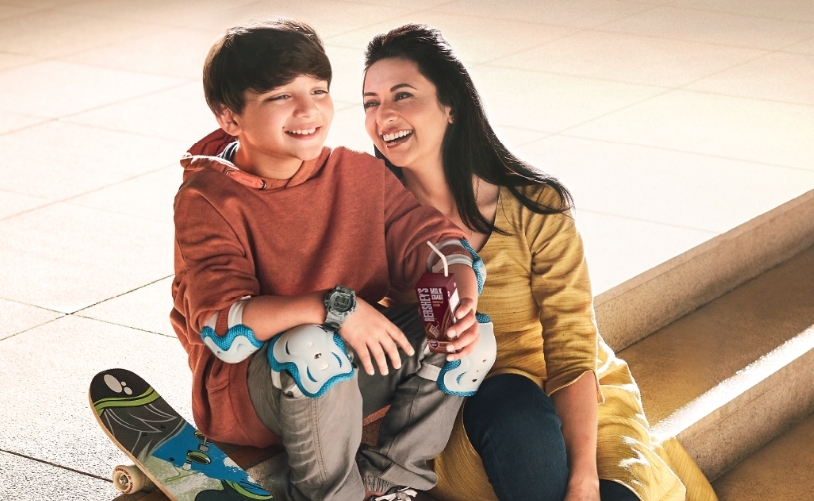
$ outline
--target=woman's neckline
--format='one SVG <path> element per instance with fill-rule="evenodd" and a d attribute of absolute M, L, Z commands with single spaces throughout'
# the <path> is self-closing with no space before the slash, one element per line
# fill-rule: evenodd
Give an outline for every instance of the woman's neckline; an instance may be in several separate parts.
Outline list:
<path fill-rule="evenodd" d="M 497 198 L 495 202 L 496 206 L 495 213 L 490 223 L 494 225 L 498 218 L 498 213 L 500 210 L 502 202 L 503 191 L 504 187 L 502 186 L 498 186 Z M 475 251 L 479 253 L 486 247 L 494 235 L 494 231 L 491 231 L 486 237 L 480 247 L 475 246 L 470 240 L 470 243 Z"/>

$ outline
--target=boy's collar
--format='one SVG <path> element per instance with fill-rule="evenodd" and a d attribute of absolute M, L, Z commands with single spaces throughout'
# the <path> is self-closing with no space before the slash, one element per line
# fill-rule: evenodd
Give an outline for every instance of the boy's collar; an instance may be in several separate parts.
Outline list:
<path fill-rule="evenodd" d="M 185 178 L 188 173 L 206 168 L 211 168 L 225 174 L 234 180 L 246 186 L 260 190 L 272 190 L 296 186 L 302 184 L 308 180 L 316 169 L 325 162 L 331 150 L 325 146 L 317 159 L 305 161 L 295 174 L 289 179 L 284 180 L 263 178 L 238 169 L 234 164 L 217 156 L 231 143 L 238 139 L 226 133 L 222 129 L 218 129 L 193 145 L 180 161 L 185 170 Z"/>

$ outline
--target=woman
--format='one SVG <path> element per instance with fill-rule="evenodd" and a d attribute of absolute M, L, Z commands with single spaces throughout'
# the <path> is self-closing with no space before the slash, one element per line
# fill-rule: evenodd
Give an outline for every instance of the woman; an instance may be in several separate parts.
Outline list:
<path fill-rule="evenodd" d="M 663 445 L 652 440 L 636 386 L 625 362 L 617 358 L 598 335 L 594 321 L 591 290 L 581 240 L 570 214 L 571 195 L 559 182 L 517 159 L 501 144 L 490 127 L 468 73 L 437 30 L 417 25 L 406 25 L 374 38 L 367 47 L 363 96 L 367 130 L 377 149 L 420 202 L 433 205 L 470 234 L 470 241 L 485 263 L 488 277 L 479 308 L 492 317 L 498 342 L 498 356 L 489 377 L 463 408 L 447 447 L 433 464 L 440 480 L 433 494 L 440 499 L 454 501 L 495 500 L 631 500 L 716 499 L 709 484 L 674 438 Z"/>

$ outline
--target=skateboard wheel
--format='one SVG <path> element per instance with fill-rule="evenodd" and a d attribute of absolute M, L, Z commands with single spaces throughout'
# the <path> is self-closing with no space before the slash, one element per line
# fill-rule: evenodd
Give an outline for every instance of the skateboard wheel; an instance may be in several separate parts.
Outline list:
<path fill-rule="evenodd" d="M 125 495 L 143 490 L 152 490 L 154 485 L 139 468 L 134 465 L 118 465 L 113 472 L 113 483 L 116 488 Z"/>

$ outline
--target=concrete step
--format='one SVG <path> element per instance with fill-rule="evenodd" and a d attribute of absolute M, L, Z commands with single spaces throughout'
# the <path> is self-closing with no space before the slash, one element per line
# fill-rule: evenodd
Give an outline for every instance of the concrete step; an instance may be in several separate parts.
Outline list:
<path fill-rule="evenodd" d="M 814 411 L 814 303 L 814 246 L 804 251 L 655 332 L 619 353 L 629 364 L 641 390 L 645 409 L 655 432 L 676 436 L 710 479 L 715 479 L 773 438 L 791 423 Z"/>
<path fill-rule="evenodd" d="M 597 296 L 594 300 L 598 325 L 607 344 L 618 352 L 740 285 L 796 255 L 814 244 L 814 189 L 653 268 Z"/>
<path fill-rule="evenodd" d="M 712 484 L 722 501 L 759 501 L 772 500 L 795 501 L 814 501 L 814 414 L 812 414 L 738 464 Z"/>

